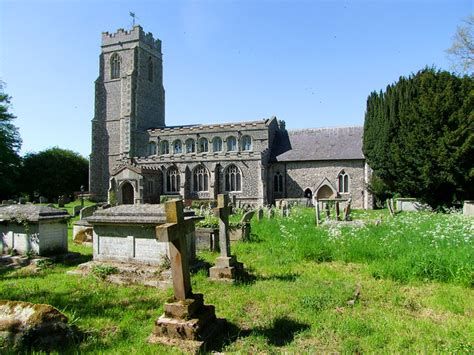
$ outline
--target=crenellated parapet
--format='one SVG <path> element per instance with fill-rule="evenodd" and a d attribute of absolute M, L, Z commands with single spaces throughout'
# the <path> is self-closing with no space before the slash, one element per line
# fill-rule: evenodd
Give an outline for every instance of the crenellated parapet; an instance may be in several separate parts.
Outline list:
<path fill-rule="evenodd" d="M 138 41 L 146 45 L 151 49 L 155 50 L 161 53 L 161 41 L 154 38 L 152 32 L 145 33 L 140 25 L 136 25 L 130 30 L 125 30 L 122 28 L 118 29 L 115 33 L 103 32 L 102 35 L 102 46 L 109 46 L 119 44 L 123 44 L 129 42 L 134 42 Z"/>

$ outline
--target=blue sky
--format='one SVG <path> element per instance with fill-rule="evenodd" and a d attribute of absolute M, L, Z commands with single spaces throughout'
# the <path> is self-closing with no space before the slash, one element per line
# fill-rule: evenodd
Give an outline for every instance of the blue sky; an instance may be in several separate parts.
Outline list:
<path fill-rule="evenodd" d="M 12 96 L 13 112 L 23 140 L 22 153 L 41 150 L 54 146 L 71 149 L 87 157 L 90 153 L 90 130 L 94 104 L 94 81 L 98 74 L 101 32 L 131 27 L 130 11 L 135 11 L 140 26 L 163 41 L 164 83 L 166 94 L 166 122 L 170 125 L 251 120 L 275 116 L 286 121 L 287 128 L 363 125 L 366 97 L 371 91 L 383 89 L 401 76 L 415 72 L 427 65 L 449 70 L 450 66 L 445 51 L 451 44 L 456 28 L 473 10 L 473 1 L 455 0 L 435 1 L 217 1 L 66 1 L 0 0 L 0 79 L 6 83 L 6 92 Z"/>

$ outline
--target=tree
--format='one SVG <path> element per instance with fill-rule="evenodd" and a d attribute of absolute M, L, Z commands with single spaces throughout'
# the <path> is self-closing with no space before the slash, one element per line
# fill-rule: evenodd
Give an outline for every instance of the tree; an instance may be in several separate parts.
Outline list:
<path fill-rule="evenodd" d="M 458 27 L 453 39 L 453 45 L 446 51 L 453 62 L 453 67 L 456 71 L 470 75 L 473 75 L 474 69 L 474 16 L 472 15 L 464 20 L 465 25 Z"/>
<path fill-rule="evenodd" d="M 66 150 L 55 147 L 36 153 L 29 153 L 24 157 L 22 167 L 22 191 L 30 195 L 39 194 L 50 199 L 55 199 L 61 195 L 70 195 L 75 191 L 79 191 L 81 184 L 87 188 L 88 178 L 88 160 L 83 157 L 79 154 L 70 150 Z"/>
<path fill-rule="evenodd" d="M 388 86 L 385 92 L 371 93 L 367 101 L 367 108 L 365 117 L 363 151 L 375 175 L 373 191 L 380 195 L 397 193 L 405 196 L 416 197 L 435 207 L 439 205 L 449 205 L 462 200 L 474 198 L 474 78 L 466 76 L 459 77 L 445 71 L 437 71 L 432 68 L 426 68 L 407 78 L 401 77 L 398 82 Z"/>
<path fill-rule="evenodd" d="M 20 157 L 18 153 L 21 146 L 21 139 L 17 128 L 11 123 L 16 117 L 9 112 L 10 104 L 10 98 L 4 91 L 4 83 L 0 81 L 0 199 L 9 198 L 17 193 L 17 187 L 16 183 L 18 176 L 18 171 L 20 163 Z"/>

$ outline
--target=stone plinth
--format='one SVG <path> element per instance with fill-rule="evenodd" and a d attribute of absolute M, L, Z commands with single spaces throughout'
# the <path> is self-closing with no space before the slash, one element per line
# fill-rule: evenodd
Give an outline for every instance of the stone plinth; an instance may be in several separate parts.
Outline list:
<path fill-rule="evenodd" d="M 243 271 L 243 263 L 237 261 L 235 256 L 223 257 L 225 256 L 221 256 L 216 259 L 216 264 L 209 269 L 209 275 L 211 279 L 215 280 L 230 281 L 234 281 L 236 276 L 239 272 Z"/>
<path fill-rule="evenodd" d="M 151 343 L 157 343 L 176 346 L 183 350 L 197 352 L 204 350 L 204 345 L 209 338 L 216 334 L 219 329 L 225 324 L 225 320 L 216 318 L 214 306 L 204 304 L 202 294 L 194 294 L 184 300 L 165 303 L 164 308 L 164 314 L 156 320 L 154 327 L 148 341 Z"/>

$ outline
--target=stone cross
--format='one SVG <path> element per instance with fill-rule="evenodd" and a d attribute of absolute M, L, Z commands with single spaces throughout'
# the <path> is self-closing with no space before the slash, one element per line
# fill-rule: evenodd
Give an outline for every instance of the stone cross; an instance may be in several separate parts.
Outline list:
<path fill-rule="evenodd" d="M 183 204 L 181 200 L 172 200 L 165 203 L 166 223 L 156 227 L 156 238 L 161 242 L 169 242 L 169 247 L 174 296 L 176 300 L 184 300 L 192 295 L 189 267 L 188 262 L 186 234 L 188 228 L 188 224 L 195 223 L 191 220 L 185 222 L 183 211 Z"/>
<path fill-rule="evenodd" d="M 233 210 L 229 206 L 229 199 L 227 194 L 219 194 L 217 201 L 217 206 L 214 210 L 215 215 L 219 218 L 219 239 L 220 253 L 221 257 L 230 257 L 230 245 L 228 229 L 229 229 L 229 216 Z"/>

